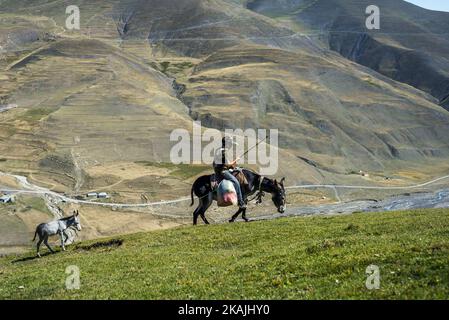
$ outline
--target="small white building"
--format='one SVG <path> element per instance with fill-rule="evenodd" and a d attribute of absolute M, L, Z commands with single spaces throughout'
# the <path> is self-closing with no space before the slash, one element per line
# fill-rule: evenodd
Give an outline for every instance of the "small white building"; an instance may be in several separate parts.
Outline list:
<path fill-rule="evenodd" d="M 360 169 L 359 174 L 364 177 L 369 177 L 369 174 L 361 170 Z"/>
<path fill-rule="evenodd" d="M 99 192 L 97 197 L 100 198 L 104 198 L 102 199 L 107 198 L 109 197 L 107 193 L 105 192 Z"/>
<path fill-rule="evenodd" d="M 98 196 L 99 195 L 95 192 L 90 192 L 89 194 L 88 192 L 86 196 L 89 198 L 94 198 L 92 197 L 97 198 Z"/>
<path fill-rule="evenodd" d="M 0 197 L 0 203 L 14 203 L 15 199 L 14 195 L 4 195 Z"/>

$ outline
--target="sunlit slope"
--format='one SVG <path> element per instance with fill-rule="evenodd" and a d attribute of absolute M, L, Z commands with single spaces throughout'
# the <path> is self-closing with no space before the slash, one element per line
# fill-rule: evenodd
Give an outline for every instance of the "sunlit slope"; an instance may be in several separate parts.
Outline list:
<path fill-rule="evenodd" d="M 310 41 L 296 37 L 293 31 L 284 27 L 275 21 L 234 4 L 219 0 L 168 0 L 164 1 L 156 0 L 143 1 L 139 0 L 115 0 L 106 2 L 98 0 L 93 1 L 81 0 L 76 3 L 80 7 L 81 21 L 81 29 L 77 31 L 63 31 L 64 36 L 75 36 L 80 34 L 93 37 L 99 37 L 105 40 L 117 41 L 148 40 L 152 46 L 163 54 L 168 52 L 190 56 L 204 56 L 222 48 L 250 42 L 287 48 L 294 48 L 300 46 L 314 46 Z M 28 0 L 20 1 L 5 0 L 0 3 L 8 14 L 34 15 L 44 15 L 64 30 L 66 17 L 65 12 L 67 4 L 62 2 L 41 0 L 33 1 Z"/>
<path fill-rule="evenodd" d="M 294 25 L 313 37 L 324 41 L 333 50 L 338 52 L 347 58 L 369 67 L 393 79 L 410 84 L 431 94 L 438 99 L 440 104 L 445 107 L 449 108 L 449 13 L 426 10 L 404 1 L 394 1 L 382 0 L 375 3 L 380 9 L 380 30 L 369 31 L 364 24 L 367 17 L 365 13 L 366 8 L 374 3 L 367 0 L 299 0 L 287 1 L 253 0 L 244 3 L 248 8 L 260 13 Z"/>
<path fill-rule="evenodd" d="M 342 173 L 358 167 L 381 171 L 396 165 L 401 161 L 424 163 L 428 157 L 448 157 L 449 151 L 445 136 L 449 129 L 449 114 L 431 102 L 429 97 L 417 90 L 382 77 L 366 68 L 360 67 L 334 54 L 324 53 L 319 57 L 300 52 L 291 52 L 260 47 L 233 47 L 213 54 L 196 67 L 188 82 L 184 100 L 190 108 L 193 118 L 200 119 L 212 127 L 255 127 L 278 128 L 281 135 L 281 147 L 297 155 L 313 159 L 324 167 Z"/>
<path fill-rule="evenodd" d="M 147 173 L 149 167 L 157 177 L 168 175 L 151 164 L 169 162 L 169 134 L 176 128 L 191 129 L 191 120 L 202 120 L 203 125 L 216 128 L 271 128 L 280 130 L 279 175 L 288 175 L 291 184 L 307 182 L 343 182 L 349 173 L 361 170 L 393 173 L 422 166 L 423 171 L 442 171 L 449 152 L 447 138 L 449 113 L 436 105 L 438 101 L 429 95 L 391 80 L 345 59 L 324 47 L 315 39 L 299 34 L 293 24 L 277 18 L 285 8 L 274 15 L 255 13 L 257 2 L 247 3 L 249 10 L 239 1 L 202 0 L 166 1 L 78 1 L 81 12 L 81 31 L 64 30 L 66 3 L 57 1 L 8 1 L 0 2 L 2 8 L 0 28 L 15 39 L 13 43 L 1 37 L 5 59 L 0 60 L 0 98 L 3 104 L 14 104 L 18 107 L 0 114 L 0 152 L 5 161 L 0 162 L 0 170 L 32 175 L 33 181 L 63 191 L 85 191 L 103 187 L 124 192 L 139 184 L 135 198 L 139 199 L 144 183 L 154 188 L 154 178 Z M 287 9 L 294 13 L 309 10 L 320 1 L 301 2 L 297 11 L 293 0 Z M 190 181 L 177 178 L 177 182 L 186 189 Z M 7 21 L 18 18 L 16 27 Z M 175 182 L 171 180 L 164 186 L 175 186 Z M 123 174 L 128 168 L 133 174 Z"/>
<path fill-rule="evenodd" d="M 52 42 L 9 67 L 3 72 L 5 85 L 10 88 L 7 93 L 7 99 L 15 103 L 18 107 L 2 115 L 1 127 L 2 141 L 0 145 L 1 153 L 9 160 L 4 166 L 12 168 L 16 165 L 31 169 L 48 171 L 62 179 L 72 178 L 85 167 L 108 162 L 149 160 L 160 161 L 168 161 L 169 150 L 168 137 L 172 130 L 190 126 L 187 109 L 176 97 L 176 93 L 172 86 L 173 80 L 137 60 L 127 57 L 116 49 L 96 40 L 86 39 L 75 40 L 71 39 Z M 64 184 L 72 184 L 65 181 L 59 181 Z"/>

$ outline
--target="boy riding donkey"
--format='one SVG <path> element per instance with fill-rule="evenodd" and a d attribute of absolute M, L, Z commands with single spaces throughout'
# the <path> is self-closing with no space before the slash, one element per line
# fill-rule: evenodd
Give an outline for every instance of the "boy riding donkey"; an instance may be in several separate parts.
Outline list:
<path fill-rule="evenodd" d="M 215 173 L 211 175 L 205 175 L 198 177 L 192 185 L 191 192 L 191 206 L 194 206 L 194 195 L 197 195 L 199 201 L 198 206 L 193 213 L 193 224 L 196 225 L 199 217 L 201 217 L 205 224 L 209 224 L 205 214 L 208 209 L 215 200 L 220 208 L 238 204 L 239 210 L 232 217 L 230 222 L 234 222 L 240 214 L 245 221 L 250 221 L 246 217 L 246 203 L 245 196 L 250 196 L 255 194 L 260 204 L 265 193 L 271 194 L 272 202 L 277 208 L 279 213 L 284 213 L 286 208 L 286 200 L 284 184 L 285 178 L 282 178 L 279 183 L 276 179 L 271 179 L 263 176 L 253 171 L 236 167 L 238 159 L 231 161 L 228 159 L 232 159 L 231 151 L 236 142 L 229 136 L 225 136 L 222 140 L 222 144 L 220 148 L 215 151 L 213 165 Z M 252 148 L 254 148 L 267 139 L 263 139 Z"/>
<path fill-rule="evenodd" d="M 238 205 L 240 209 L 245 209 L 246 206 L 242 189 L 240 184 L 237 178 L 232 174 L 231 170 L 234 170 L 239 159 L 238 158 L 230 162 L 233 146 L 237 145 L 233 138 L 229 136 L 222 137 L 222 147 L 216 150 L 214 158 L 213 166 L 215 174 L 217 180 L 229 180 L 234 186 L 235 190 L 237 194 L 238 201 Z"/>

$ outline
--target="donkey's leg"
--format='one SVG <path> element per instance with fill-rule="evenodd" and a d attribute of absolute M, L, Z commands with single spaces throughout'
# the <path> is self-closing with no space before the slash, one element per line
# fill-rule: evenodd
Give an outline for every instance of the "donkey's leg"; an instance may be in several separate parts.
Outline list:
<path fill-rule="evenodd" d="M 210 224 L 206 218 L 205 216 L 205 212 L 202 212 L 201 215 L 201 217 L 204 223 L 208 225 Z"/>
<path fill-rule="evenodd" d="M 245 222 L 249 222 L 249 220 L 246 216 L 246 209 L 243 209 L 242 216 L 242 217 Z"/>
<path fill-rule="evenodd" d="M 64 230 L 63 233 L 65 237 L 64 244 L 67 243 L 68 239 L 69 241 L 69 236 L 66 232 L 66 230 Z M 76 233 L 76 230 L 75 231 Z"/>
<path fill-rule="evenodd" d="M 211 205 L 213 201 L 212 196 L 210 193 L 209 196 L 203 201 L 202 209 L 200 212 L 201 217 L 204 223 L 206 224 L 210 224 L 206 218 L 205 216 L 205 212 L 208 210 Z"/>
<path fill-rule="evenodd" d="M 200 200 L 200 203 L 196 209 L 195 210 L 193 214 L 193 225 L 197 225 L 197 219 L 198 221 L 199 212 L 202 205 Z"/>
<path fill-rule="evenodd" d="M 69 238 L 69 237 L 65 231 L 64 229 L 63 234 L 65 237 L 64 243 L 66 243 Z"/>
<path fill-rule="evenodd" d="M 60 233 L 61 247 L 63 251 L 66 251 L 65 246 L 64 235 L 64 231 L 60 231 Z"/>
<path fill-rule="evenodd" d="M 55 253 L 55 252 L 50 246 L 48 243 L 48 240 L 49 236 L 47 235 L 45 235 L 44 239 L 44 243 L 51 252 L 51 253 Z"/>
<path fill-rule="evenodd" d="M 39 252 L 42 241 L 43 243 L 43 238 L 39 235 L 38 234 L 39 238 L 39 239 L 37 243 L 37 256 L 40 257 L 41 257 L 40 253 Z"/>
<path fill-rule="evenodd" d="M 244 209 L 240 208 L 239 209 L 232 217 L 229 221 L 231 223 L 233 223 L 237 218 L 240 214 L 241 213 L 242 213 Z"/>

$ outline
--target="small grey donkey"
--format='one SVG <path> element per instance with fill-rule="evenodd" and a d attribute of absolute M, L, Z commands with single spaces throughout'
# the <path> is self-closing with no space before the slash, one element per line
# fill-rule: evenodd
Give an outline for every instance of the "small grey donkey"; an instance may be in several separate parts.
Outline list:
<path fill-rule="evenodd" d="M 67 217 L 57 220 L 46 223 L 42 223 L 37 226 L 32 242 L 36 239 L 36 235 L 38 235 L 39 239 L 37 243 L 37 256 L 41 257 L 39 251 L 42 241 L 53 254 L 55 252 L 48 243 L 48 237 L 54 235 L 59 234 L 61 241 L 61 247 L 65 252 L 65 243 L 68 239 L 68 235 L 64 232 L 69 228 L 73 227 L 80 231 L 81 231 L 81 227 L 79 214 L 78 210 L 74 211 L 72 216 Z"/>

